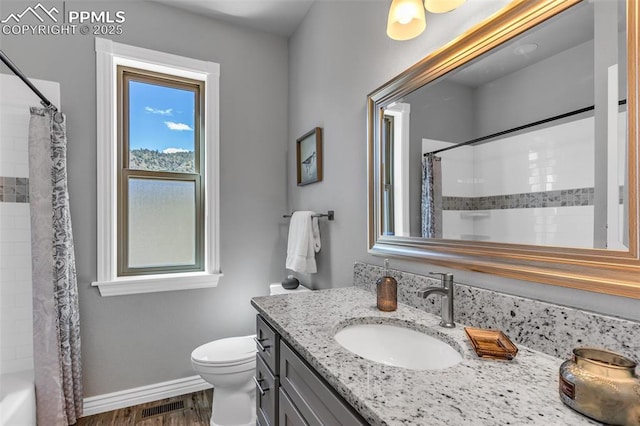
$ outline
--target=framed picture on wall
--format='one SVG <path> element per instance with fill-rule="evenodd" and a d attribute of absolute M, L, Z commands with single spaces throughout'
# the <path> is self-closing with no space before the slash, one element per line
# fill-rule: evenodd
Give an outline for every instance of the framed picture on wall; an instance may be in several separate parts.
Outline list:
<path fill-rule="evenodd" d="M 296 144 L 297 174 L 297 185 L 301 186 L 321 181 L 322 177 L 322 128 L 317 127 L 297 139 Z"/>

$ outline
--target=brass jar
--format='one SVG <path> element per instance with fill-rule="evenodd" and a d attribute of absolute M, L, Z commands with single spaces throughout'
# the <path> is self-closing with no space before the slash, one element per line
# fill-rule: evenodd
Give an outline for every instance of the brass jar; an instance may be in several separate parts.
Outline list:
<path fill-rule="evenodd" d="M 591 348 L 575 348 L 573 352 L 573 357 L 561 364 L 559 374 L 559 392 L 562 402 L 579 412 L 598 421 L 612 425 L 631 426 L 640 426 L 640 381 L 635 373 L 636 362 L 616 353 L 606 350 Z"/>

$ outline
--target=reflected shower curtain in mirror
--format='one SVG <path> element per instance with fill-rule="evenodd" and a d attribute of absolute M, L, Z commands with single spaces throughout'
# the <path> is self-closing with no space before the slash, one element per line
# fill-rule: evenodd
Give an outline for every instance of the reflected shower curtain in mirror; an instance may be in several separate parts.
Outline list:
<path fill-rule="evenodd" d="M 425 238 L 442 238 L 442 185 L 441 158 L 432 154 L 427 154 L 423 156 L 422 171 L 422 201 L 421 205 L 422 217 L 422 230 L 421 235 Z"/>
<path fill-rule="evenodd" d="M 82 413 L 82 393 L 79 314 L 77 283 L 67 184 L 66 157 L 66 117 L 49 109 L 32 107 L 29 128 L 29 194 L 31 218 L 31 233 L 33 300 L 34 371 L 37 403 L 37 419 L 39 425 L 74 425 Z"/>

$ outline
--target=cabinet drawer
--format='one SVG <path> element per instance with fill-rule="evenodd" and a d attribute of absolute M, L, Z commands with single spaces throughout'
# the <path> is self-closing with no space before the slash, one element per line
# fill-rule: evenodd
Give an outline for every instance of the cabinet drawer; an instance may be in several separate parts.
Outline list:
<path fill-rule="evenodd" d="M 281 340 L 280 347 L 280 384 L 291 401 L 309 425 L 343 425 L 347 426 L 362 425 L 367 425 L 340 396 L 313 371 L 285 342 Z"/>
<path fill-rule="evenodd" d="M 279 343 L 280 339 L 278 334 L 266 322 L 260 315 L 257 315 L 256 338 L 256 344 L 259 356 L 261 357 L 274 375 L 278 376 L 279 360 L 278 352 L 279 348 Z"/>
<path fill-rule="evenodd" d="M 256 414 L 259 423 L 264 426 L 273 426 L 277 425 L 278 407 L 278 391 L 279 383 L 278 378 L 273 375 L 260 356 L 256 354 L 256 373 L 255 377 L 257 382 L 256 387 Z"/>
<path fill-rule="evenodd" d="M 284 391 L 280 387 L 279 394 L 279 426 L 308 426 L 308 424 L 300 414 Z"/>

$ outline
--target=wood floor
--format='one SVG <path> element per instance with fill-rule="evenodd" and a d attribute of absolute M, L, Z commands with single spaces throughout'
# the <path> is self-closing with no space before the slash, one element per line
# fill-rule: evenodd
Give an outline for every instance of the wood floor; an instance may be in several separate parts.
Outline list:
<path fill-rule="evenodd" d="M 113 411 L 80 418 L 75 426 L 185 426 L 209 426 L 213 389 L 161 400 Z"/>

